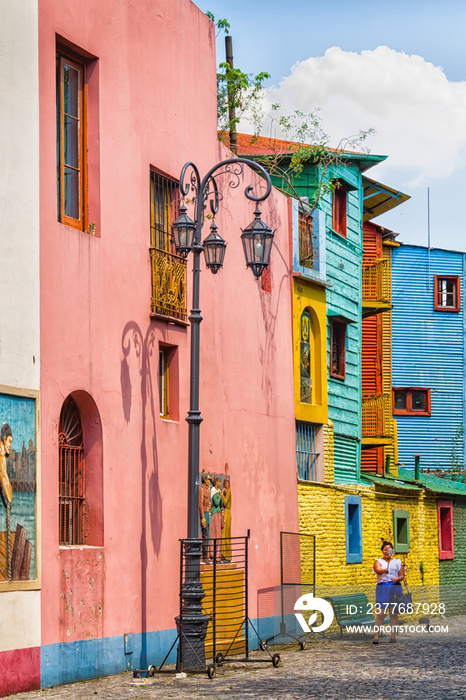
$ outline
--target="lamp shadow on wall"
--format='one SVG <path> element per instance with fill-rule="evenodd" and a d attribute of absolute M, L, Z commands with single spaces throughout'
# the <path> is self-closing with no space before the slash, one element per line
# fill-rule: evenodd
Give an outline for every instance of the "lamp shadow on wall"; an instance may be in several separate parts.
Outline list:
<path fill-rule="evenodd" d="M 134 430 L 141 429 L 140 451 L 141 471 L 141 530 L 140 545 L 141 567 L 141 630 L 143 637 L 140 668 L 144 668 L 147 663 L 146 631 L 147 633 L 148 553 L 147 506 L 149 510 L 150 536 L 154 553 L 159 556 L 163 524 L 156 431 L 156 400 L 152 378 L 152 357 L 156 341 L 154 330 L 149 325 L 144 333 L 136 321 L 130 321 L 124 326 L 121 345 L 123 356 L 121 362 L 120 375 L 123 416 L 129 427 L 132 412 Z M 139 385 L 135 379 L 139 374 L 140 400 L 134 401 L 139 392 Z M 140 408 L 140 417 L 133 413 Z M 149 439 L 151 450 L 147 449 Z M 127 457 L 131 461 L 131 453 Z"/>

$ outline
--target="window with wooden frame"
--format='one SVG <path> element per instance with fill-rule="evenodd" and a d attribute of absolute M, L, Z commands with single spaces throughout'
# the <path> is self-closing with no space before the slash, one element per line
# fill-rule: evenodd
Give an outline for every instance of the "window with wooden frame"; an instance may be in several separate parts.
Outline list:
<path fill-rule="evenodd" d="M 453 501 L 445 500 L 439 500 L 437 503 L 438 525 L 439 551 L 439 560 L 454 559 L 454 538 L 453 515 Z"/>
<path fill-rule="evenodd" d="M 76 58 L 57 53 L 57 180 L 58 218 L 60 222 L 84 231 L 87 225 L 86 218 L 87 197 L 86 148 L 86 103 L 86 66 Z"/>
<path fill-rule="evenodd" d="M 459 312 L 461 307 L 460 290 L 460 276 L 447 276 L 435 275 L 435 287 L 434 310 L 438 311 L 455 312 Z"/>
<path fill-rule="evenodd" d="M 166 347 L 159 347 L 159 402 L 160 416 L 164 418 L 169 418 L 169 377 L 170 355 L 170 350 Z"/>
<path fill-rule="evenodd" d="M 346 534 L 346 563 L 361 563 L 363 559 L 362 530 L 362 501 L 360 496 L 345 496 L 345 512 Z"/>
<path fill-rule="evenodd" d="M 332 227 L 335 232 L 346 238 L 347 234 L 347 207 L 348 191 L 344 184 L 340 181 L 336 181 L 336 186 L 332 193 Z"/>
<path fill-rule="evenodd" d="M 393 415 L 426 416 L 431 416 L 431 390 L 426 388 L 411 387 L 393 388 Z"/>
<path fill-rule="evenodd" d="M 151 311 L 153 315 L 175 321 L 187 322 L 186 275 L 186 260 L 177 254 L 171 235 L 171 225 L 178 215 L 179 187 L 177 182 L 153 170 L 150 173 L 150 250 L 152 273 L 152 290 Z"/>
<path fill-rule="evenodd" d="M 330 324 L 331 337 L 330 348 L 330 377 L 337 378 L 343 380 L 345 379 L 346 371 L 346 335 L 347 325 L 345 322 L 331 319 Z"/>
<path fill-rule="evenodd" d="M 410 524 L 409 511 L 401 510 L 393 510 L 393 521 L 394 545 L 396 553 L 408 553 L 410 546 Z"/>
<path fill-rule="evenodd" d="M 78 407 L 72 398 L 68 396 L 62 407 L 59 423 L 59 537 L 60 545 L 78 545 L 84 543 L 84 511 L 85 489 L 85 466 L 82 423 Z"/>

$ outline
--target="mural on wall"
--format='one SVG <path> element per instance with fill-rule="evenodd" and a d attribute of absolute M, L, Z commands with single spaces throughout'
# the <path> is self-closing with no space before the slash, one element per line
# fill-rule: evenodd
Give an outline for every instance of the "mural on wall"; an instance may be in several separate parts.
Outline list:
<path fill-rule="evenodd" d="M 228 464 L 225 464 L 225 474 L 216 474 L 204 471 L 200 474 L 199 489 L 199 508 L 202 537 L 202 564 L 212 564 L 215 557 L 218 563 L 229 563 L 231 559 L 231 498 L 230 477 L 228 473 Z M 220 548 L 212 541 L 222 538 Z"/>
<path fill-rule="evenodd" d="M 35 399 L 30 397 L 0 393 L 0 581 L 34 580 L 36 576 L 36 411 Z"/>
<path fill-rule="evenodd" d="M 311 355 L 310 340 L 311 324 L 309 312 L 304 311 L 301 316 L 300 345 L 300 403 L 312 403 L 312 388 L 311 365 Z"/>

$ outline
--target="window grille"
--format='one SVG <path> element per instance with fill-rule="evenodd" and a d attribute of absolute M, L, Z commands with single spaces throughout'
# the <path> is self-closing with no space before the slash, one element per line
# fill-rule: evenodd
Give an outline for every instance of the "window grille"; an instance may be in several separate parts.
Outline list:
<path fill-rule="evenodd" d="M 301 265 L 309 268 L 313 268 L 314 254 L 312 236 L 312 219 L 309 213 L 307 213 L 301 210 L 299 213 L 299 261 Z"/>
<path fill-rule="evenodd" d="M 178 215 L 179 191 L 178 183 L 152 170 L 150 176 L 150 250 L 152 273 L 152 301 L 151 305 L 152 313 L 176 320 L 187 321 L 186 285 L 186 260 L 177 254 L 171 235 L 171 225 Z"/>
<path fill-rule="evenodd" d="M 69 396 L 64 402 L 60 416 L 59 431 L 59 512 L 60 544 L 65 545 L 83 544 L 84 538 L 84 526 L 83 519 L 85 488 L 85 468 L 82 426 L 79 411 L 73 399 Z"/>
<path fill-rule="evenodd" d="M 300 421 L 296 421 L 296 456 L 299 480 L 312 481 L 317 481 L 317 468 L 318 458 L 320 454 L 317 450 L 317 426 L 311 423 Z"/>

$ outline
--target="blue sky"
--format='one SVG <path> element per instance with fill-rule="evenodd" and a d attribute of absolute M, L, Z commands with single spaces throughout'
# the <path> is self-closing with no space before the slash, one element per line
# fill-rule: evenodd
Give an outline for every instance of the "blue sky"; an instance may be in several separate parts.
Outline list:
<path fill-rule="evenodd" d="M 227 18 L 230 23 L 236 66 L 251 74 L 265 70 L 271 73 L 269 102 L 279 102 L 287 114 L 298 108 L 307 112 L 319 107 L 324 126 L 332 139 L 331 146 L 359 129 L 376 128 L 368 144 L 372 152 L 387 155 L 387 162 L 368 171 L 368 176 L 410 194 L 411 200 L 376 221 L 398 232 L 405 243 L 427 244 L 427 187 L 430 191 L 431 242 L 433 246 L 466 250 L 466 236 L 461 220 L 466 182 L 466 1 L 429 2 L 393 0 L 389 3 L 361 0 L 351 3 L 341 0 L 328 3 L 300 0 L 257 2 L 242 0 L 206 0 L 205 4 L 198 0 L 197 5 L 204 11 L 210 10 L 217 18 Z M 224 57 L 224 39 L 221 33 L 217 39 L 219 61 Z"/>

